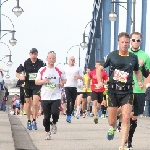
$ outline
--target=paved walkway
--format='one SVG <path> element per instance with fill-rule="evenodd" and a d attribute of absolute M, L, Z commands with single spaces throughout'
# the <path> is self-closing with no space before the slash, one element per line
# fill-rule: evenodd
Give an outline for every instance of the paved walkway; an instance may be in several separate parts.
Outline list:
<path fill-rule="evenodd" d="M 59 122 L 57 126 L 58 130 L 57 134 L 53 134 L 51 140 L 45 140 L 45 132 L 42 124 L 43 116 L 40 116 L 37 121 L 38 125 L 38 129 L 36 132 L 35 130 L 29 131 L 26 130 L 26 116 L 12 116 L 15 118 L 19 120 L 25 128 L 24 129 L 19 128 L 19 132 L 27 132 L 26 137 L 24 142 L 26 142 L 26 150 L 30 144 L 30 150 L 32 149 L 43 150 L 92 150 L 117 150 L 120 145 L 120 133 L 116 132 L 115 137 L 113 141 L 108 141 L 106 138 L 106 134 L 109 127 L 107 123 L 107 120 L 99 119 L 99 124 L 94 124 L 93 119 L 92 117 L 81 118 L 77 120 L 77 119 L 73 118 L 71 124 L 67 123 L 65 120 L 65 116 L 60 116 Z M 144 118 L 139 118 L 138 125 L 134 138 L 133 144 L 134 150 L 146 150 L 150 149 L 150 118 L 148 118 L 142 117 Z M 31 142 L 28 144 L 26 141 L 27 139 Z M 20 137 L 18 138 L 22 138 L 24 137 Z M 25 149 L 24 146 L 23 149 Z M 19 144 L 19 139 L 18 142 Z"/>
<path fill-rule="evenodd" d="M 12 136 L 11 128 L 8 116 L 8 114 L 2 111 L 0 111 L 0 150 L 15 150 L 14 146 L 14 142 Z"/>

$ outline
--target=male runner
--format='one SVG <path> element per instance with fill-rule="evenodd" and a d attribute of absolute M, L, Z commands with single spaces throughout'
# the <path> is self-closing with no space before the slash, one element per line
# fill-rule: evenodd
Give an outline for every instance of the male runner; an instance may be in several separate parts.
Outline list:
<path fill-rule="evenodd" d="M 144 110 L 145 100 L 145 91 L 144 87 L 142 90 L 138 85 L 138 82 L 136 77 L 134 73 L 133 75 L 134 85 L 133 91 L 134 95 L 133 115 L 130 121 L 130 127 L 129 136 L 127 142 L 128 148 L 132 148 L 132 138 L 134 133 L 137 126 L 137 116 L 143 114 Z M 138 57 L 139 63 L 139 68 L 142 74 L 142 83 L 144 83 L 144 78 L 147 78 L 149 74 L 150 64 L 150 57 L 144 51 L 140 49 L 140 45 L 142 41 L 142 34 L 138 32 L 133 32 L 132 34 L 131 32 L 130 39 L 131 47 L 128 51 L 134 54 Z"/>
<path fill-rule="evenodd" d="M 143 87 L 142 80 L 142 76 L 139 70 L 139 67 L 138 60 L 137 56 L 128 51 L 128 49 L 130 42 L 130 38 L 128 34 L 124 32 L 123 32 L 118 35 L 118 40 L 119 50 L 116 50 L 108 54 L 106 61 L 103 66 L 104 67 L 100 66 L 97 70 L 98 87 L 102 87 L 103 86 L 102 77 L 102 73 L 101 73 L 103 69 L 109 66 L 109 71 L 108 92 L 108 97 L 109 95 L 108 102 L 108 120 L 109 124 L 111 127 L 108 131 L 107 136 L 108 140 L 113 140 L 116 126 L 117 112 L 119 107 L 121 106 L 122 121 L 121 140 L 121 145 L 118 150 L 125 150 L 125 143 L 129 133 L 130 123 L 130 116 L 132 109 L 133 93 L 133 89 L 132 84 L 133 86 L 133 80 L 132 78 L 133 74 L 133 70 L 135 74 L 138 82 L 138 84 L 141 88 Z"/>
<path fill-rule="evenodd" d="M 32 48 L 30 51 L 29 56 L 30 54 L 30 58 L 29 58 L 24 62 L 23 66 L 22 75 L 20 75 L 20 71 L 19 73 L 17 69 L 16 72 L 16 77 L 21 80 L 25 80 L 25 84 L 24 88 L 25 92 L 26 108 L 27 118 L 28 120 L 27 125 L 27 129 L 32 130 L 32 126 L 36 131 L 37 129 L 36 117 L 38 112 L 38 107 L 40 91 L 41 86 L 39 85 L 35 85 L 35 80 L 37 76 L 38 71 L 41 67 L 45 66 L 45 63 L 41 60 L 37 58 L 38 54 L 38 50 L 36 48 Z M 33 120 L 32 123 L 30 119 L 31 113 L 31 101 L 33 98 Z"/>
<path fill-rule="evenodd" d="M 40 68 L 39 70 L 35 81 L 36 85 L 42 85 L 41 92 L 41 99 L 44 116 L 43 123 L 44 128 L 45 126 L 46 135 L 45 139 L 48 140 L 52 139 L 51 138 L 51 132 L 56 135 L 57 130 L 56 123 L 58 122 L 61 102 L 61 89 L 66 81 L 64 77 L 64 73 L 61 70 L 54 66 L 54 64 L 56 61 L 56 54 L 52 51 L 50 51 L 46 59 L 47 61 L 47 66 Z M 54 121 L 50 122 L 51 114 L 53 120 Z M 52 125 L 51 131 L 50 133 L 50 124 Z"/>

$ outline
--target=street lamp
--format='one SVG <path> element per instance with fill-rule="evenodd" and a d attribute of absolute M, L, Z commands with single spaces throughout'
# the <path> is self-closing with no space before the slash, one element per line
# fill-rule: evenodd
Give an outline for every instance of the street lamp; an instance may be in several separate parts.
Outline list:
<path fill-rule="evenodd" d="M 3 31 L 8 32 L 3 35 L 0 37 L 1 40 L 5 35 L 9 34 L 7 33 L 9 32 L 10 33 L 12 33 L 12 37 L 10 41 L 9 39 L 9 43 L 13 46 L 16 45 L 17 41 L 14 37 L 14 35 L 16 31 L 14 29 L 14 25 L 11 19 L 7 16 L 3 14 L 1 15 L 4 16 L 8 18 L 12 24 L 13 28 L 13 30 L 0 30 L 0 32 Z"/>
<path fill-rule="evenodd" d="M 86 28 L 89 24 L 90 23 L 93 21 L 95 21 L 95 19 L 92 19 L 92 20 L 88 22 L 84 29 L 83 37 L 83 41 L 84 42 L 80 43 L 80 45 L 83 49 L 83 50 L 88 47 L 87 41 L 86 43 L 85 41 L 85 37 L 89 37 L 85 35 L 85 30 Z"/>
<path fill-rule="evenodd" d="M 68 51 L 67 50 L 67 55 L 69 51 L 74 47 L 78 46 L 79 48 L 79 68 L 80 66 L 80 45 L 75 45 L 71 47 L 70 47 Z M 68 61 L 68 57 L 66 57 L 66 65 Z"/>
<path fill-rule="evenodd" d="M 17 17 L 21 15 L 23 13 L 21 12 L 25 12 L 23 10 L 19 5 L 19 0 L 17 0 L 17 6 L 12 9 L 12 13 L 13 11 L 14 13 Z"/>
<path fill-rule="evenodd" d="M 116 21 L 118 17 L 118 16 L 114 11 L 114 3 L 115 3 L 120 6 L 127 10 L 128 9 L 119 3 L 129 3 L 127 2 L 121 2 L 113 1 L 111 2 L 112 4 L 112 9 L 110 13 L 109 14 L 109 20 L 112 21 Z M 130 15 L 131 21 L 132 26 L 133 24 L 132 31 L 133 32 L 135 32 L 135 8 L 136 0 L 133 0 L 132 4 L 133 2 L 133 20 L 130 13 Z"/>
<path fill-rule="evenodd" d="M 9 57 L 9 59 L 7 63 L 7 66 L 11 67 L 13 63 L 12 64 L 11 58 L 12 54 L 11 56 L 11 51 L 9 47 L 6 43 L 2 42 L 1 43 L 7 46 L 9 50 L 10 54 L 9 55 L 5 55 L 4 59 L 5 57 Z"/>

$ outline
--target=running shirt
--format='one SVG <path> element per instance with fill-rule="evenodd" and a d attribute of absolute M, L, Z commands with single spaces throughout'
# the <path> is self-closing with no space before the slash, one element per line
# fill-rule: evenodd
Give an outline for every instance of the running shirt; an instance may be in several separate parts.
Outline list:
<path fill-rule="evenodd" d="M 89 75 L 87 74 L 86 73 L 83 77 L 83 82 L 86 87 L 83 87 L 83 90 L 81 91 L 86 92 L 91 92 L 91 88 L 85 88 L 89 86 L 88 85 Z"/>
<path fill-rule="evenodd" d="M 94 69 L 94 70 L 90 72 L 89 77 L 91 78 L 92 82 L 92 83 L 91 87 L 92 91 L 97 92 L 104 92 L 105 88 L 104 87 L 100 88 L 97 88 L 98 80 L 97 82 L 96 73 L 96 69 Z M 104 81 L 105 79 L 105 82 L 108 78 L 107 72 L 104 70 L 102 70 L 102 80 Z"/>
<path fill-rule="evenodd" d="M 37 58 L 36 62 L 34 63 L 33 64 L 30 58 L 28 58 L 24 63 L 24 64 L 19 66 L 16 71 L 18 73 L 24 72 L 26 76 L 25 79 L 25 88 L 29 88 L 27 89 L 33 88 L 37 88 L 41 87 L 39 85 L 35 85 L 35 78 L 36 80 L 38 70 L 42 67 L 46 65 L 45 64 L 42 60 Z"/>
<path fill-rule="evenodd" d="M 16 98 L 16 108 L 20 108 L 20 99 L 18 98 Z"/>
<path fill-rule="evenodd" d="M 83 81 L 80 79 L 78 79 L 77 88 L 77 92 L 82 92 L 83 86 Z"/>
<path fill-rule="evenodd" d="M 66 87 L 77 87 L 77 83 L 78 81 L 74 79 L 74 76 L 83 76 L 81 68 L 80 68 L 77 66 L 72 66 L 72 67 L 68 65 L 65 65 L 64 68 L 64 72 L 67 80 L 65 85 L 63 86 Z"/>
<path fill-rule="evenodd" d="M 103 66 L 105 68 L 109 66 L 109 77 L 108 88 L 108 92 L 118 94 L 128 94 L 133 93 L 133 89 L 131 88 L 128 90 L 124 91 L 118 90 L 114 90 L 111 85 L 111 84 L 115 84 L 115 85 L 123 87 L 125 85 L 132 85 L 133 79 L 133 71 L 138 71 L 139 69 L 138 59 L 137 56 L 130 52 L 128 56 L 123 56 L 119 55 L 119 51 L 118 50 L 112 51 L 114 52 L 109 53 L 106 59 L 106 61 Z"/>
<path fill-rule="evenodd" d="M 132 49 L 129 49 L 130 52 L 135 54 L 138 58 L 138 59 L 142 59 L 144 62 L 144 66 L 145 64 L 146 69 L 150 69 L 150 56 L 149 58 L 148 53 L 147 55 L 144 51 L 140 50 L 136 51 L 132 51 Z M 133 89 L 133 93 L 145 93 L 145 89 L 143 88 L 144 89 L 140 89 L 140 86 L 139 88 L 138 84 L 135 74 L 133 74 L 134 85 Z M 144 76 L 142 76 L 142 80 L 144 83 Z M 143 67 L 139 67 L 141 71 L 142 68 Z"/>
<path fill-rule="evenodd" d="M 61 70 L 56 67 L 54 68 L 49 68 L 46 66 L 41 68 L 40 68 L 37 74 L 36 80 L 41 80 L 46 78 L 50 78 L 50 82 L 46 84 L 43 84 L 41 90 L 41 100 L 60 100 L 61 98 L 61 87 L 60 89 L 59 84 L 61 79 L 65 79 L 64 74 Z"/>

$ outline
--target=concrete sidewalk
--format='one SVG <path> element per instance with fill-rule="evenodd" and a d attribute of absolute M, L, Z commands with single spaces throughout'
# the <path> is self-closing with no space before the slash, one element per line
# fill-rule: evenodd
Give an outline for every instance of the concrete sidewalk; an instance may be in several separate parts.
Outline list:
<path fill-rule="evenodd" d="M 0 111 L 0 150 L 15 150 L 14 145 L 14 143 L 12 135 L 11 127 L 8 115 L 6 112 Z"/>
<path fill-rule="evenodd" d="M 37 120 L 38 126 L 38 130 L 30 130 L 32 131 L 27 130 L 19 131 L 21 132 L 25 132 L 27 131 L 35 148 L 33 149 L 42 150 L 94 150 L 117 150 L 120 145 L 120 133 L 115 132 L 115 136 L 114 140 L 110 141 L 106 140 L 106 135 L 109 128 L 108 124 L 107 123 L 107 119 L 105 120 L 99 118 L 99 122 L 98 124 L 94 124 L 93 119 L 92 117 L 81 118 L 77 120 L 77 119 L 73 118 L 71 123 L 70 124 L 65 121 L 65 116 L 60 116 L 59 122 L 57 126 L 58 130 L 57 134 L 52 134 L 52 139 L 50 140 L 45 140 L 45 133 L 44 128 L 42 124 L 43 116 L 40 116 Z M 133 145 L 134 150 L 146 150 L 150 149 L 150 118 L 148 118 L 142 117 L 144 118 L 139 118 L 138 122 L 138 126 L 136 130 L 136 132 L 134 136 Z M 26 116 L 17 116 L 17 117 L 21 122 L 26 129 L 26 120 L 27 122 Z M 28 144 L 25 140 L 26 144 Z"/>

